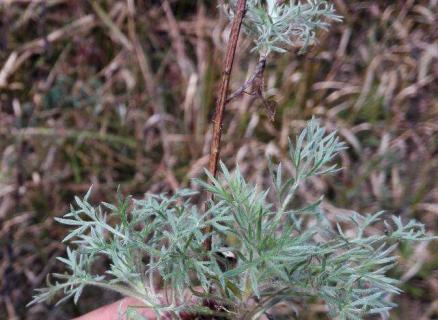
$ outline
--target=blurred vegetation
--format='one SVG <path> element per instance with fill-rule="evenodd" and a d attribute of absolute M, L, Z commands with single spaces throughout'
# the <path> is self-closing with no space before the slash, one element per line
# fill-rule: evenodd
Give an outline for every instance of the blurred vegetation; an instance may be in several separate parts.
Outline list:
<path fill-rule="evenodd" d="M 83 194 L 93 183 L 95 200 L 113 200 L 118 185 L 125 194 L 140 195 L 146 192 L 171 192 L 190 183 L 191 178 L 202 176 L 202 168 L 207 166 L 211 119 L 228 31 L 226 18 L 217 8 L 217 1 L 169 0 L 158 1 L 112 0 L 99 1 L 35 0 L 5 0 L 0 5 L 0 319 L 68 319 L 115 299 L 113 295 L 92 289 L 87 291 L 87 301 L 77 307 L 70 303 L 57 307 L 42 304 L 26 310 L 33 288 L 41 287 L 49 271 L 61 271 L 55 259 L 63 250 L 62 239 L 67 230 L 54 222 L 53 217 L 63 215 L 74 194 Z M 342 173 L 327 179 L 314 179 L 301 193 L 302 199 L 312 199 L 321 192 L 327 194 L 323 207 L 332 217 L 343 212 L 341 206 L 364 212 L 372 212 L 383 209 L 406 218 L 414 217 L 426 224 L 429 230 L 438 232 L 438 55 L 438 0 L 347 1 L 333 0 L 344 21 L 335 25 L 330 33 L 321 33 L 319 43 L 303 56 L 293 52 L 268 63 L 265 80 L 267 93 L 278 102 L 276 121 L 271 123 L 259 101 L 251 96 L 244 96 L 227 106 L 223 146 L 221 158 L 230 166 L 237 162 L 247 178 L 262 186 L 269 183 L 266 171 L 268 155 L 286 162 L 287 143 L 312 115 L 318 116 L 326 127 L 337 130 L 351 148 L 341 156 Z M 438 264 L 437 243 L 402 248 L 400 252 L 401 267 L 396 271 L 402 280 L 405 293 L 396 299 L 400 306 L 392 315 L 393 319 L 438 319 Z M 258 58 L 249 54 L 251 43 L 242 38 L 232 76 L 232 89 L 237 88 L 253 70 Z M 316 300 L 303 319 L 323 318 L 324 307 Z"/>

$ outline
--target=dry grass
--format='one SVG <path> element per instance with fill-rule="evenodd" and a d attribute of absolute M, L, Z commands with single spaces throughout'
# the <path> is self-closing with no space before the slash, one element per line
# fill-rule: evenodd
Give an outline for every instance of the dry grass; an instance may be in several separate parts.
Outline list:
<path fill-rule="evenodd" d="M 0 5 L 0 319 L 66 319 L 97 306 L 115 297 L 91 290 L 81 306 L 65 305 L 60 307 L 42 306 L 26 309 L 33 288 L 41 286 L 47 273 L 58 267 L 54 258 L 64 250 L 59 241 L 66 231 L 51 218 L 63 214 L 73 195 L 83 193 L 93 183 L 96 200 L 111 200 L 118 185 L 124 193 L 139 195 L 145 192 L 171 191 L 190 183 L 190 178 L 200 176 L 208 161 L 208 148 L 211 137 L 210 123 L 228 31 L 224 17 L 217 13 L 216 1 L 160 1 L 128 1 L 5 0 Z M 276 120 L 271 123 L 260 102 L 252 96 L 244 96 L 227 106 L 221 158 L 231 165 L 236 162 L 251 180 L 261 185 L 267 184 L 266 154 L 285 161 L 288 137 L 293 136 L 309 117 L 316 114 L 329 129 L 337 127 L 351 148 L 342 155 L 343 172 L 336 177 L 313 181 L 300 196 L 313 198 L 322 192 L 326 192 L 325 209 L 332 214 L 342 214 L 341 206 L 368 213 L 382 209 L 423 221 L 431 231 L 438 229 L 438 59 L 438 0 L 358 1 L 335 0 L 338 9 L 345 17 L 345 22 L 321 36 L 321 43 L 302 57 L 291 52 L 268 64 L 265 72 L 268 95 L 274 95 L 278 105 Z M 393 314 L 394 319 L 438 319 L 438 259 L 436 242 L 416 248 L 401 247 L 401 267 L 396 271 L 403 279 L 406 293 L 397 299 L 402 305 Z M 231 86 L 236 90 L 251 73 L 257 63 L 256 58 L 248 55 L 250 44 L 243 40 L 239 45 Z M 323 308 L 315 303 L 306 319 L 315 319 Z"/>

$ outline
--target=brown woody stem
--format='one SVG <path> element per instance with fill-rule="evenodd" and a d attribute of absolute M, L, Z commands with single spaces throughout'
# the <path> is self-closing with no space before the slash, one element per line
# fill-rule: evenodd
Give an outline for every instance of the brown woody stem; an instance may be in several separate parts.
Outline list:
<path fill-rule="evenodd" d="M 232 24 L 229 42 L 228 43 L 224 67 L 221 80 L 218 99 L 216 104 L 216 108 L 213 123 L 213 135 L 211 145 L 209 163 L 209 171 L 216 177 L 220 150 L 220 145 L 222 133 L 224 111 L 227 100 L 227 95 L 236 49 L 242 23 L 246 8 L 246 0 L 238 0 L 236 11 Z M 206 249 L 209 251 L 211 250 L 212 242 L 211 236 L 206 239 L 204 244 Z M 205 233 L 210 233 L 212 229 L 208 228 Z"/>

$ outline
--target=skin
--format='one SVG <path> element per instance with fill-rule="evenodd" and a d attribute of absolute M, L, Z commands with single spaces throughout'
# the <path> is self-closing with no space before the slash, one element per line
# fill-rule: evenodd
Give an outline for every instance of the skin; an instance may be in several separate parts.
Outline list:
<path fill-rule="evenodd" d="M 119 314 L 120 310 L 124 315 L 128 306 L 141 306 L 142 304 L 138 300 L 131 298 L 125 298 L 118 301 L 95 310 L 87 314 L 72 320 L 126 320 L 126 317 L 124 316 L 120 319 Z M 137 312 L 143 316 L 146 316 L 150 320 L 157 320 L 154 311 L 147 308 L 137 308 Z M 259 320 L 269 320 L 264 314 Z M 183 316 L 182 320 L 183 319 L 192 319 L 192 317 L 186 315 L 187 318 Z"/>
<path fill-rule="evenodd" d="M 138 307 L 134 309 L 141 315 L 147 317 L 148 320 L 156 320 L 157 318 L 154 311 L 146 307 L 142 307 L 143 303 L 135 298 L 127 297 L 118 301 L 95 310 L 80 317 L 73 319 L 74 320 L 126 320 L 126 311 L 128 307 Z M 193 299 L 192 293 L 187 293 L 186 298 Z M 161 299 L 165 300 L 161 292 L 158 294 Z M 122 314 L 123 316 L 121 319 L 118 314 Z M 191 317 L 186 318 L 191 320 Z M 200 290 L 200 288 L 194 288 Z M 195 300 L 192 301 L 195 303 Z M 184 320 L 184 314 L 183 317 Z"/>
<path fill-rule="evenodd" d="M 125 298 L 123 299 L 95 310 L 74 320 L 120 320 L 119 315 L 119 311 L 123 314 L 125 313 L 128 306 L 141 306 L 142 304 L 138 300 L 131 298 Z M 156 320 L 155 313 L 151 310 L 147 308 L 137 308 L 137 312 L 151 320 Z M 125 316 L 121 319 L 125 320 L 126 318 Z"/>

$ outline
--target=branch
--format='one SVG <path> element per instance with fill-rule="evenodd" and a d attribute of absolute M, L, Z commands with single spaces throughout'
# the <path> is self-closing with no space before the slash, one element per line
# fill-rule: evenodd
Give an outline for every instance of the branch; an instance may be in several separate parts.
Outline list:
<path fill-rule="evenodd" d="M 258 84 L 262 84 L 263 82 L 263 76 L 266 64 L 266 57 L 261 57 L 256 67 L 254 72 L 251 76 L 244 84 L 231 94 L 227 97 L 226 103 L 230 102 L 244 93 L 247 93 L 253 95 L 254 94 L 253 90 L 249 93 L 246 91 L 249 87 L 250 88 L 257 90 L 258 89 L 254 88 Z"/>
<path fill-rule="evenodd" d="M 240 87 L 230 95 L 227 97 L 226 103 L 230 102 L 243 94 L 247 94 L 255 96 L 261 100 L 269 118 L 273 122 L 275 118 L 276 109 L 277 105 L 275 101 L 265 98 L 263 93 L 264 87 L 264 72 L 266 64 L 266 56 L 262 56 L 259 61 L 252 76 Z M 247 91 L 248 88 L 251 91 Z"/>

